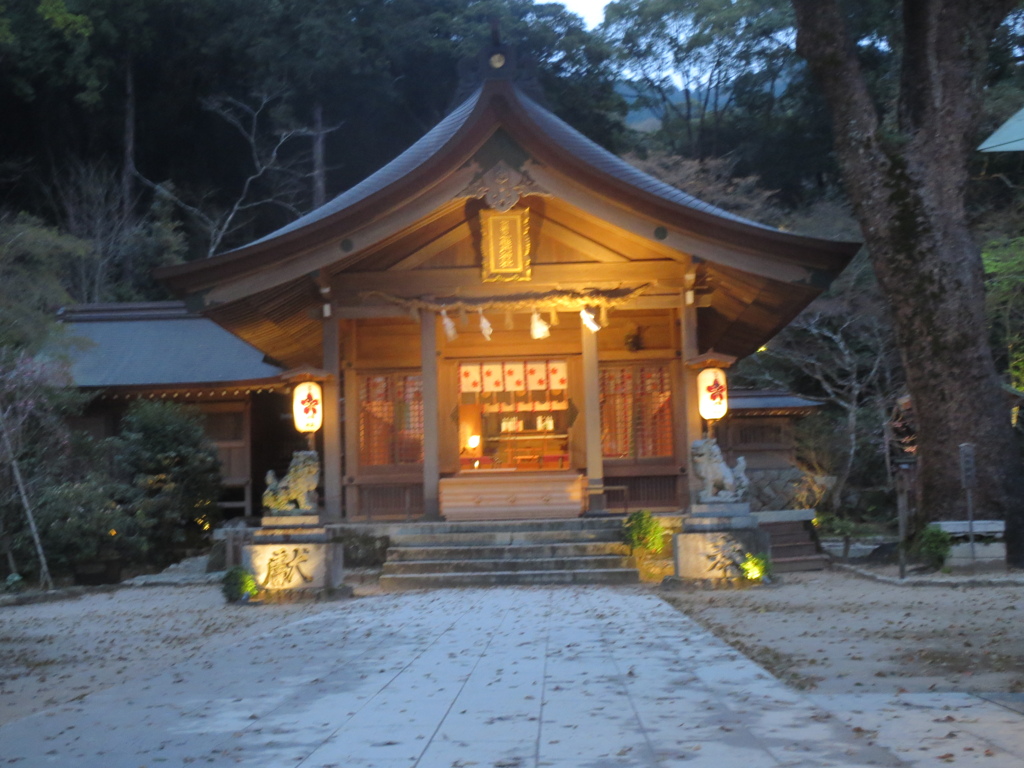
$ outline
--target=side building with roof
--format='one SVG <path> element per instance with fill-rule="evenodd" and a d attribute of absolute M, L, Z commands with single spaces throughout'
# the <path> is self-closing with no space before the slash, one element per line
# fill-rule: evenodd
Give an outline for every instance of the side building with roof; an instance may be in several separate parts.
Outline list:
<path fill-rule="evenodd" d="M 63 309 L 59 316 L 72 342 L 70 355 L 72 380 L 90 399 L 84 412 L 72 425 L 99 439 L 117 434 L 121 418 L 130 402 L 137 398 L 158 399 L 194 405 L 203 414 L 206 433 L 218 450 L 224 489 L 221 504 L 226 516 L 252 516 L 257 513 L 266 470 L 287 465 L 291 452 L 304 444 L 291 427 L 290 404 L 280 366 L 265 359 L 263 353 L 206 318 L 188 312 L 181 302 L 159 302 L 80 305 Z"/>

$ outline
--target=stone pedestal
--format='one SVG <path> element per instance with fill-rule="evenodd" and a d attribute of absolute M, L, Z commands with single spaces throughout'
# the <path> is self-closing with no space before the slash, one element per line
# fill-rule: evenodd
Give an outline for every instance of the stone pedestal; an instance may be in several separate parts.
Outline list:
<path fill-rule="evenodd" d="M 692 505 L 689 516 L 683 521 L 683 532 L 700 532 L 757 529 L 757 521 L 751 513 L 750 503 L 744 502 L 717 502 L 715 503 L 697 503 Z"/>
<path fill-rule="evenodd" d="M 757 520 L 752 516 L 749 503 L 741 502 L 695 503 L 683 522 L 682 533 L 673 536 L 673 555 L 675 576 L 682 579 L 709 581 L 731 581 L 744 578 L 739 566 L 747 553 L 770 555 L 770 542 L 766 533 L 758 529 Z"/>
<path fill-rule="evenodd" d="M 264 516 L 261 528 L 253 532 L 252 543 L 244 547 L 244 565 L 253 573 L 260 588 L 269 592 L 311 592 L 340 588 L 344 575 L 342 543 L 332 542 L 317 515 L 297 515 L 292 516 Z"/>

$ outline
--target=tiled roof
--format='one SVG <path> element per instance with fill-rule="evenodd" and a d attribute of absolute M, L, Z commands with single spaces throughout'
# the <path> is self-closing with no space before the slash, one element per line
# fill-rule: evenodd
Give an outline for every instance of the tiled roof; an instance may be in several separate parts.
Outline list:
<path fill-rule="evenodd" d="M 733 214 L 690 195 L 641 171 L 588 138 L 532 99 L 516 86 L 512 92 L 530 118 L 548 138 L 570 155 L 577 157 L 596 169 L 647 193 L 653 194 L 675 204 L 700 212 L 771 231 L 776 229 Z M 246 248 L 272 240 L 329 217 L 397 182 L 428 160 L 463 127 L 480 102 L 483 91 L 481 86 L 419 140 L 392 161 L 362 181 L 317 209 L 259 239 L 247 244 Z"/>
<path fill-rule="evenodd" d="M 72 380 L 78 387 L 97 388 L 136 386 L 161 386 L 183 384 L 208 384 L 272 379 L 281 373 L 281 368 L 265 361 L 263 353 L 206 318 L 189 314 L 180 302 L 158 302 L 143 304 L 119 304 L 89 305 L 69 308 L 61 312 L 61 319 L 68 328 L 70 336 L 82 340 L 71 349 Z"/>
<path fill-rule="evenodd" d="M 518 90 L 516 96 L 535 124 L 543 130 L 546 135 L 572 155 L 584 161 L 594 168 L 629 184 L 638 189 L 658 196 L 673 203 L 698 211 L 737 222 L 773 231 L 777 229 L 736 215 L 703 201 L 636 168 L 590 139 Z"/>
<path fill-rule="evenodd" d="M 748 390 L 730 389 L 728 393 L 729 407 L 731 411 L 760 412 L 794 411 L 809 412 L 822 407 L 824 403 L 820 401 L 795 395 L 784 391 Z"/>

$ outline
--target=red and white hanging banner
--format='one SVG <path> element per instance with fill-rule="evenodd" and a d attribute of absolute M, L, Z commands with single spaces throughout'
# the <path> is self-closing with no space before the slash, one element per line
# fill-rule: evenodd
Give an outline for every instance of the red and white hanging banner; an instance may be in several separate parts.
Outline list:
<path fill-rule="evenodd" d="M 482 392 L 481 367 L 480 363 L 461 363 L 459 369 L 460 392 L 464 393 L 471 392 Z"/>
<path fill-rule="evenodd" d="M 526 387 L 525 372 L 525 363 L 521 362 L 504 362 L 504 390 L 510 392 L 514 392 L 525 391 Z"/>
<path fill-rule="evenodd" d="M 483 363 L 481 366 L 481 372 L 482 388 L 484 392 L 498 392 L 505 391 L 504 383 L 503 364 L 499 363 Z"/>
<path fill-rule="evenodd" d="M 568 366 L 566 361 L 514 361 L 475 363 L 460 363 L 459 370 L 460 392 L 516 392 L 558 390 L 566 390 L 568 377 Z"/>
<path fill-rule="evenodd" d="M 568 367 L 566 361 L 548 361 L 548 369 L 549 389 L 554 390 L 563 390 L 567 388 L 568 374 Z"/>
<path fill-rule="evenodd" d="M 535 361 L 526 364 L 526 373 L 528 389 L 532 391 L 548 390 L 548 373 L 546 361 Z"/>

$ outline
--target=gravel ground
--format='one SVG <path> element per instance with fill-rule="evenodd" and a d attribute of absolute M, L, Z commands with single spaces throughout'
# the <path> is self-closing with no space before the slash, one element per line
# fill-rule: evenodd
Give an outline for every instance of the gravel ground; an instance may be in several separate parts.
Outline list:
<path fill-rule="evenodd" d="M 1021 631 L 1024 591 L 1021 585 L 962 587 L 956 578 L 936 587 L 909 586 L 868 580 L 844 571 L 788 575 L 779 584 L 736 591 L 657 591 L 665 599 L 795 687 L 826 693 L 963 691 L 975 693 L 1024 691 L 1024 635 Z M 299 603 L 258 606 L 226 606 L 217 585 L 194 583 L 202 575 L 181 567 L 161 580 L 146 576 L 150 584 L 179 584 L 94 591 L 73 599 L 0 607 L 0 725 L 54 705 L 71 701 L 138 675 L 202 656 L 213 650 L 324 610 L 330 603 Z M 360 592 L 373 600 L 372 584 Z"/>
<path fill-rule="evenodd" d="M 1024 690 L 1024 582 L 1019 578 L 989 577 L 984 586 L 965 586 L 969 578 L 938 575 L 914 578 L 914 585 L 875 581 L 843 570 L 785 575 L 777 585 L 730 591 L 665 591 L 663 597 L 794 687 L 828 693 L 887 693 L 944 691 L 1017 693 Z M 876 575 L 892 576 L 887 569 L 879 569 Z"/>
<path fill-rule="evenodd" d="M 92 593 L 73 599 L 33 604 L 0 607 L 0 725 L 37 711 L 83 697 L 126 679 L 192 659 L 199 660 L 212 649 L 237 642 L 241 635 L 259 634 L 322 609 L 323 604 L 305 603 L 260 606 L 226 605 L 218 586 L 199 585 L 191 586 L 159 586 Z"/>

